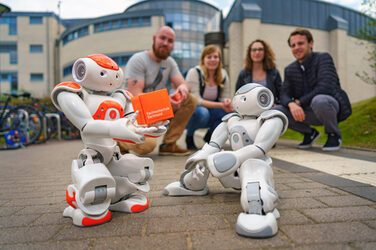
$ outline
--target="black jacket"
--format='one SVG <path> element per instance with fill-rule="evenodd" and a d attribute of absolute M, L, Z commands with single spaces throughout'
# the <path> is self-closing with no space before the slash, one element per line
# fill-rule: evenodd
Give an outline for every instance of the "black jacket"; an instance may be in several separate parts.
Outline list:
<path fill-rule="evenodd" d="M 274 102 L 278 104 L 280 103 L 280 94 L 282 82 L 279 72 L 276 68 L 272 70 L 267 70 L 266 73 L 267 77 L 266 75 L 267 88 L 269 88 L 272 92 L 274 96 Z M 253 81 L 252 76 L 252 72 L 247 70 L 243 69 L 239 74 L 236 84 L 236 91 L 245 84 L 254 82 Z"/>
<path fill-rule="evenodd" d="M 313 97 L 319 94 L 324 94 L 332 96 L 337 100 L 340 106 L 340 110 L 338 114 L 338 121 L 345 120 L 349 115 L 350 117 L 352 111 L 350 102 L 346 93 L 341 89 L 339 80 L 332 58 L 328 53 L 312 52 L 308 58 L 301 64 L 296 60 L 285 68 L 285 80 L 281 90 L 281 97 L 280 95 L 281 104 L 287 107 L 289 103 L 298 98 L 303 108 L 309 106 Z M 304 95 L 304 78 L 305 76 L 308 91 Z M 305 70 L 303 70 L 301 66 L 303 66 Z"/>

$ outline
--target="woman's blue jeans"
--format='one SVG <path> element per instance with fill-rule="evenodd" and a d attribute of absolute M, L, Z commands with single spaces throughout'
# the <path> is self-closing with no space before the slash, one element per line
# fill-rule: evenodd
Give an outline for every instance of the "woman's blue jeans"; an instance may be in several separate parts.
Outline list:
<path fill-rule="evenodd" d="M 217 108 L 208 108 L 201 106 L 197 106 L 193 114 L 188 123 L 186 128 L 187 130 L 187 136 L 193 136 L 195 131 L 196 130 L 202 128 L 209 128 L 209 129 L 208 133 L 212 133 L 217 126 L 222 122 L 222 117 L 227 114 L 223 109 Z"/>

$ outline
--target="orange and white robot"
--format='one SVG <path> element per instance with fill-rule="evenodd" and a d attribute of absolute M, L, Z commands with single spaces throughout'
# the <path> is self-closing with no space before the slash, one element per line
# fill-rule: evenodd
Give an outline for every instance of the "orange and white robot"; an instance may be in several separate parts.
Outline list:
<path fill-rule="evenodd" d="M 163 135 L 166 130 L 165 124 L 161 123 L 146 127 L 137 124 L 136 120 L 137 114 L 133 112 L 131 101 L 132 94 L 125 90 L 119 89 L 123 82 L 123 72 L 113 60 L 105 55 L 95 54 L 76 60 L 73 66 L 72 73 L 75 82 L 64 82 L 59 84 L 52 90 L 51 97 L 54 105 L 65 114 L 70 121 L 80 130 L 82 140 L 85 146 L 79 153 L 77 159 L 73 160 L 71 168 L 72 182 L 66 189 L 66 199 L 69 205 L 63 212 L 63 216 L 72 218 L 74 226 L 90 226 L 108 222 L 111 218 L 111 211 L 117 211 L 131 213 L 143 211 L 148 207 L 149 201 L 145 196 L 132 194 L 138 191 L 147 192 L 151 189 L 148 182 L 153 175 L 154 164 L 151 158 L 142 158 L 129 153 L 122 155 L 115 140 L 125 141 L 132 143 L 141 143 L 145 140 L 145 136 L 157 137 Z"/>

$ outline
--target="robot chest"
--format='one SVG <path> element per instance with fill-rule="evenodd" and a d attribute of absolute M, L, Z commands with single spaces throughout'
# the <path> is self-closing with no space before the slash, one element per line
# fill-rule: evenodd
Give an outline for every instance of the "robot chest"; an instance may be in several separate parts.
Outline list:
<path fill-rule="evenodd" d="M 254 121 L 245 121 L 235 124 L 229 128 L 229 137 L 231 145 L 231 147 L 235 150 L 239 149 L 245 146 L 253 144 L 257 134 L 259 127 L 256 120 L 252 120 Z"/>
<path fill-rule="evenodd" d="M 124 110 L 121 104 L 116 100 L 111 98 L 111 99 L 98 100 L 98 97 L 96 101 L 92 100 L 88 103 L 93 119 L 98 120 L 115 120 L 124 117 Z"/>

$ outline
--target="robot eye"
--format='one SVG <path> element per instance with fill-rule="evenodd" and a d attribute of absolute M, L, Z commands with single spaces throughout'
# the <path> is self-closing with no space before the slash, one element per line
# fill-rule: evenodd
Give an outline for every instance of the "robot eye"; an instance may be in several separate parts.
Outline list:
<path fill-rule="evenodd" d="M 246 97 L 244 96 L 243 95 L 240 99 L 241 102 L 245 102 L 246 101 Z"/>
<path fill-rule="evenodd" d="M 118 79 L 119 78 L 119 74 L 116 74 L 116 78 Z"/>
<path fill-rule="evenodd" d="M 101 71 L 100 74 L 103 78 L 106 74 L 106 72 L 105 71 Z"/>

